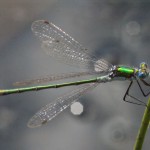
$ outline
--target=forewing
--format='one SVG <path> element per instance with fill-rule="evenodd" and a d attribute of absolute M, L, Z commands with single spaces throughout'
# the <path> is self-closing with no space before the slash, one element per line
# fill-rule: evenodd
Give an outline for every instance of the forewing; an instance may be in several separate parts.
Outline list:
<path fill-rule="evenodd" d="M 102 71 L 107 70 L 112 66 L 106 61 L 97 62 L 97 59 L 93 56 L 89 55 L 86 48 L 85 48 L 79 43 L 74 39 L 54 24 L 44 20 L 39 20 L 32 23 L 32 30 L 37 37 L 39 38 L 42 43 L 42 46 L 48 55 L 52 56 L 70 65 L 74 65 L 79 67 L 90 68 L 95 66 L 96 65 L 98 69 L 99 72 L 99 70 Z"/>

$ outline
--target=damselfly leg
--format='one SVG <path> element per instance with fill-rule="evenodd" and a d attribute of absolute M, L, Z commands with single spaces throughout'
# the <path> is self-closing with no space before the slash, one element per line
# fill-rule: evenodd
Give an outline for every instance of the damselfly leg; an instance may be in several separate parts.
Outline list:
<path fill-rule="evenodd" d="M 146 103 L 145 103 L 137 98 L 129 94 L 129 92 L 133 83 L 133 81 L 131 81 L 124 96 L 123 99 L 124 101 L 129 103 L 138 105 L 147 106 Z M 127 97 L 128 96 L 136 101 L 138 102 L 134 102 L 126 99 Z"/>
<path fill-rule="evenodd" d="M 138 105 L 146 106 L 147 107 L 146 103 L 135 97 L 129 94 L 129 92 L 133 83 L 133 81 L 131 81 L 124 96 L 123 99 L 124 101 L 130 103 Z M 140 83 L 136 77 L 135 78 L 135 79 L 144 97 L 148 96 L 150 94 L 150 90 L 148 93 L 145 93 Z M 127 97 L 128 96 L 135 100 L 136 101 L 138 102 L 136 102 L 130 101 L 126 99 Z M 140 80 L 145 84 L 143 85 L 150 86 L 150 84 L 143 80 Z"/>
<path fill-rule="evenodd" d="M 145 93 L 143 89 L 142 88 L 142 87 L 139 82 L 137 78 L 136 80 L 139 86 L 141 91 L 142 91 L 143 96 L 146 97 L 150 94 L 150 90 L 148 93 Z M 140 80 L 145 84 L 143 85 L 150 86 L 150 84 L 145 81 L 146 80 Z"/>

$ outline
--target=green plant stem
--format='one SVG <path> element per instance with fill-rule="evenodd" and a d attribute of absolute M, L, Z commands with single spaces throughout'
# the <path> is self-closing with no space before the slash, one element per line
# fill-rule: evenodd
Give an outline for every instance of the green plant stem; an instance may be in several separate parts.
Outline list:
<path fill-rule="evenodd" d="M 149 125 L 150 117 L 150 97 L 149 97 L 146 109 L 145 110 L 142 121 L 140 129 L 139 129 L 137 137 L 135 142 L 134 149 L 135 150 L 142 150 L 142 147 L 146 133 L 147 130 Z"/>

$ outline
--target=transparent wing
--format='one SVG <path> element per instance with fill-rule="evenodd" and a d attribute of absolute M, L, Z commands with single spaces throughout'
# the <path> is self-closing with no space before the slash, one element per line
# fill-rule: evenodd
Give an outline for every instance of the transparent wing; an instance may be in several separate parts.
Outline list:
<path fill-rule="evenodd" d="M 86 92 L 90 90 L 91 90 L 99 84 L 97 83 L 89 83 L 91 84 L 86 84 L 80 88 L 76 90 L 75 90 L 70 93 L 59 98 L 55 101 L 49 104 L 48 104 L 45 106 L 40 110 L 30 119 L 28 123 L 28 127 L 33 128 L 40 126 L 46 123 L 55 117 L 64 110 L 68 107 L 73 103 L 78 100 L 78 98 Z"/>
<path fill-rule="evenodd" d="M 74 65 L 80 67 L 88 68 L 92 67 L 96 65 L 98 69 L 96 70 L 101 71 L 108 70 L 108 69 L 113 66 L 103 59 L 100 59 L 102 60 L 98 62 L 96 58 L 94 56 L 90 56 L 87 52 L 87 49 L 86 49 L 74 39 L 58 27 L 51 23 L 47 21 L 43 20 L 34 21 L 31 28 L 34 33 L 40 40 L 42 42 L 42 46 L 44 50 L 45 50 L 47 54 L 65 62 L 71 65 Z"/>
<path fill-rule="evenodd" d="M 17 82 L 13 83 L 14 86 L 25 86 L 33 84 L 39 84 L 48 82 L 55 81 L 63 79 L 73 78 L 78 77 L 89 75 L 101 75 L 99 74 L 104 72 L 101 72 L 89 71 L 87 72 L 77 72 L 65 73 L 57 75 L 51 75 L 39 78 L 29 80 Z"/>

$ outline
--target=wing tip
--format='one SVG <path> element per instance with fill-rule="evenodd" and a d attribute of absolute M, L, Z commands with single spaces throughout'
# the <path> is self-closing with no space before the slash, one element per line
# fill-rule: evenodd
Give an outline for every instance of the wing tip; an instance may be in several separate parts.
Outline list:
<path fill-rule="evenodd" d="M 48 26 L 54 25 L 52 23 L 47 20 L 37 20 L 33 22 L 31 26 L 31 30 L 33 31 L 35 27 L 40 26 L 40 24 L 50 25 Z"/>
<path fill-rule="evenodd" d="M 28 121 L 27 126 L 30 128 L 34 128 L 39 127 L 43 124 L 41 118 L 38 116 L 34 116 Z"/>

